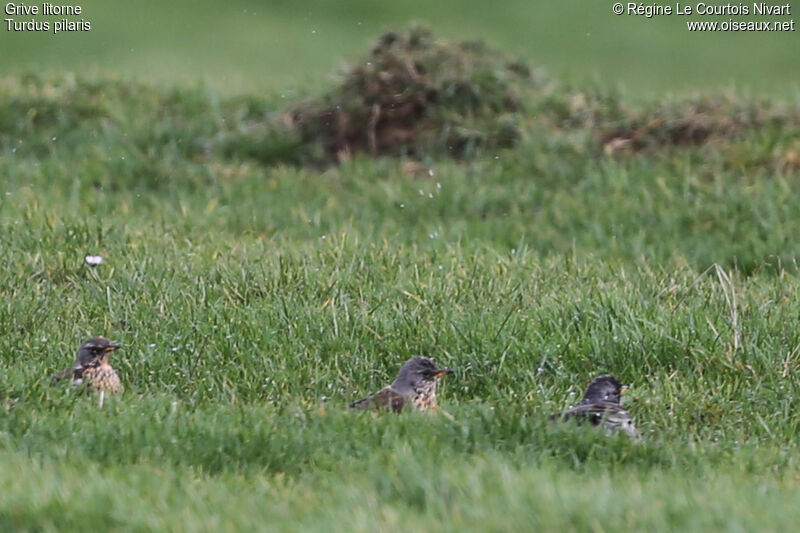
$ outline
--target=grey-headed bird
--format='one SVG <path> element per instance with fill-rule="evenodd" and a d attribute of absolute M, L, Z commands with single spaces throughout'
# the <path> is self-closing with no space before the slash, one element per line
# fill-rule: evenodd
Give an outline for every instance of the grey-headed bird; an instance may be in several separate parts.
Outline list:
<path fill-rule="evenodd" d="M 621 384 L 614 376 L 604 375 L 596 378 L 589 384 L 582 400 L 578 405 L 568 410 L 550 416 L 550 420 L 567 420 L 572 419 L 580 422 L 587 421 L 594 426 L 602 426 L 608 436 L 616 431 L 621 431 L 633 438 L 641 438 L 629 414 L 621 405 L 621 396 L 628 387 Z"/>
<path fill-rule="evenodd" d="M 123 390 L 121 382 L 116 372 L 110 364 L 109 357 L 112 352 L 120 348 L 120 344 L 116 344 L 103 337 L 95 337 L 84 342 L 77 353 L 74 366 L 57 373 L 52 378 L 54 382 L 72 376 L 72 386 L 79 386 L 85 384 L 91 390 L 99 391 L 99 406 L 102 408 L 106 392 L 117 393 Z"/>
<path fill-rule="evenodd" d="M 356 409 L 373 409 L 389 408 L 395 412 L 401 412 L 407 405 L 415 407 L 421 411 L 438 407 L 436 393 L 438 380 L 445 375 L 452 374 L 453 370 L 439 368 L 430 357 L 414 356 L 404 364 L 393 383 L 367 398 L 351 403 L 350 407 Z"/>

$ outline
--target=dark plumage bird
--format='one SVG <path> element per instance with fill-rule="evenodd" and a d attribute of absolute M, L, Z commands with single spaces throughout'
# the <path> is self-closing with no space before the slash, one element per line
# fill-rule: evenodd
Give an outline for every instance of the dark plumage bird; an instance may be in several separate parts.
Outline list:
<path fill-rule="evenodd" d="M 614 376 L 604 375 L 596 378 L 590 383 L 581 402 L 577 406 L 557 414 L 551 415 L 550 420 L 566 420 L 573 419 L 579 422 L 587 421 L 594 426 L 602 426 L 608 436 L 616 431 L 621 431 L 633 438 L 641 438 L 629 414 L 621 405 L 621 396 L 628 386 L 623 386 Z"/>
<path fill-rule="evenodd" d="M 406 405 L 414 406 L 421 411 L 437 407 L 436 389 L 438 381 L 441 377 L 453 373 L 452 369 L 443 369 L 438 367 L 430 357 L 416 356 L 408 360 L 401 369 L 397 377 L 391 385 L 364 399 L 351 403 L 350 407 L 356 409 L 373 409 L 389 408 L 396 412 L 401 412 Z"/>
<path fill-rule="evenodd" d="M 102 408 L 106 392 L 113 393 L 121 392 L 123 388 L 119 378 L 109 361 L 110 353 L 120 348 L 120 344 L 116 344 L 103 337 L 95 337 L 83 343 L 77 353 L 74 366 L 57 373 L 52 378 L 54 382 L 72 376 L 72 386 L 79 386 L 85 384 L 88 388 L 99 392 L 99 403 Z"/>

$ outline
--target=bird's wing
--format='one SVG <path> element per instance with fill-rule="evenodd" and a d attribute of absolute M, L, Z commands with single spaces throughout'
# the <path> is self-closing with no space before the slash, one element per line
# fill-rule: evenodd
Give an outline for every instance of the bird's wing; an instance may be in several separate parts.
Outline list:
<path fill-rule="evenodd" d="M 588 421 L 594 425 L 598 425 L 602 420 L 604 415 L 610 410 L 615 407 L 620 407 L 615 404 L 605 403 L 592 403 L 588 404 L 582 404 L 562 412 L 551 415 L 550 419 L 555 420 L 559 419 L 563 420 L 576 419 L 584 420 Z"/>
<path fill-rule="evenodd" d="M 84 371 L 88 368 L 99 366 L 102 356 L 97 356 L 84 366 L 76 366 L 65 369 L 55 374 L 51 378 L 51 383 L 55 383 L 69 377 L 75 380 L 81 379 Z"/>
<path fill-rule="evenodd" d="M 375 394 L 364 399 L 351 403 L 348 407 L 356 409 L 366 409 L 373 408 L 377 409 L 386 408 L 390 408 L 396 412 L 400 412 L 405 404 L 406 398 L 389 387 L 386 387 Z"/>
<path fill-rule="evenodd" d="M 573 408 L 557 414 L 551 415 L 550 420 L 566 420 L 573 419 L 587 421 L 593 425 L 598 426 L 602 423 L 607 433 L 619 430 L 624 432 L 630 436 L 639 438 L 640 436 L 628 412 L 618 404 L 606 402 L 598 402 L 594 403 L 579 405 Z"/>

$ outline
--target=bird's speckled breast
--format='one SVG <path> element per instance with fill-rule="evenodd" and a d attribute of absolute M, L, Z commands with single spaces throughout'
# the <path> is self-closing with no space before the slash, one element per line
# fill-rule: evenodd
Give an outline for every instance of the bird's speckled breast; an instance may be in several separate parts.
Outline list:
<path fill-rule="evenodd" d="M 109 364 L 104 364 L 99 366 L 86 369 L 83 373 L 83 380 L 93 389 L 114 392 L 120 392 L 122 388 L 121 382 L 117 374 Z"/>
<path fill-rule="evenodd" d="M 429 408 L 433 408 L 437 407 L 436 389 L 437 385 L 437 381 L 431 381 L 429 382 L 425 382 L 420 386 L 415 388 L 415 396 L 413 400 L 414 405 L 421 411 L 424 411 Z"/>

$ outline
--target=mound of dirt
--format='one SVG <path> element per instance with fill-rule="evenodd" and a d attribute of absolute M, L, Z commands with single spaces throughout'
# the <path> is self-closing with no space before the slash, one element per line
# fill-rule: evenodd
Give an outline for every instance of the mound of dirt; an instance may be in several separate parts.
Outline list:
<path fill-rule="evenodd" d="M 747 132 L 760 129 L 771 125 L 782 127 L 797 123 L 798 116 L 767 104 L 760 104 L 754 101 L 714 96 L 703 96 L 694 98 L 664 102 L 640 111 L 628 111 L 624 119 L 598 124 L 597 135 L 604 146 L 606 154 L 620 151 L 651 152 L 666 148 L 704 145 L 716 140 L 730 140 L 740 137 Z"/>
<path fill-rule="evenodd" d="M 346 71 L 340 84 L 317 99 L 296 106 L 289 112 L 305 143 L 314 147 L 315 156 L 332 162 L 355 152 L 364 152 L 374 155 L 413 155 L 446 152 L 458 157 L 470 155 L 477 149 L 512 146 L 521 135 L 521 93 L 536 84 L 528 67 L 478 43 L 438 41 L 426 27 L 414 26 L 405 33 L 389 32 L 380 37 L 369 55 Z"/>

